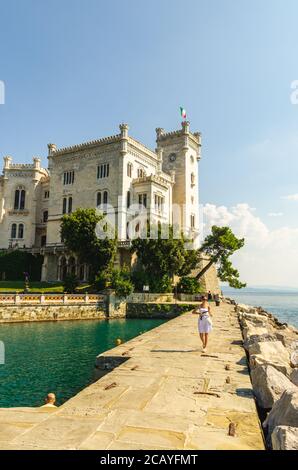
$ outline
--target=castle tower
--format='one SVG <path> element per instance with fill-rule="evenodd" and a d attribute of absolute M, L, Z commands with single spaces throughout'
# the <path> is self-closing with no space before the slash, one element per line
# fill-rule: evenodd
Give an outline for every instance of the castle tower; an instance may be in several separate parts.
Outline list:
<path fill-rule="evenodd" d="M 185 234 L 194 239 L 196 248 L 199 243 L 198 237 L 199 233 L 199 188 L 198 184 L 199 178 L 198 162 L 200 159 L 201 137 L 200 133 L 190 133 L 190 126 L 188 121 L 183 121 L 181 130 L 167 133 L 161 128 L 156 129 L 156 134 L 157 152 L 162 151 L 162 170 L 167 173 L 171 174 L 175 173 L 175 183 L 173 187 L 173 203 L 176 209 L 180 210 L 179 224 L 183 229 Z M 177 216 L 174 215 L 173 222 L 178 222 Z"/>

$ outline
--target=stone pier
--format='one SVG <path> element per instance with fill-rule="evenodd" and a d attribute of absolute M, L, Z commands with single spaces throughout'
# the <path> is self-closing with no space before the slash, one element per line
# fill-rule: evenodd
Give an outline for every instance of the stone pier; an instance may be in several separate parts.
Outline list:
<path fill-rule="evenodd" d="M 96 361 L 99 380 L 79 393 L 59 408 L 53 410 L 28 408 L 0 409 L 0 449 L 105 449 L 114 450 L 133 449 L 152 450 L 180 449 L 197 450 L 214 449 L 249 450 L 264 449 L 263 437 L 254 399 L 239 323 L 233 305 L 223 304 L 219 307 L 212 307 L 214 328 L 207 353 L 202 354 L 197 329 L 197 316 L 186 313 L 146 333 L 99 356 Z"/>

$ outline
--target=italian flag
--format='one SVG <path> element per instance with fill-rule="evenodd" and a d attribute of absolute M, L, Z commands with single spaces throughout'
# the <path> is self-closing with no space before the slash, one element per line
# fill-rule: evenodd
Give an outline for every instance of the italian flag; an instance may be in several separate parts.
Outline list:
<path fill-rule="evenodd" d="M 181 118 L 182 117 L 184 119 L 186 119 L 186 110 L 182 107 L 180 107 Z"/>

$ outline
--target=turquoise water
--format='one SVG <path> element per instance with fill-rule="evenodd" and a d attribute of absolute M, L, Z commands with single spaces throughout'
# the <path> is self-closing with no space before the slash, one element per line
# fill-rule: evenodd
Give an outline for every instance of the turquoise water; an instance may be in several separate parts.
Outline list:
<path fill-rule="evenodd" d="M 251 288 L 247 288 L 239 290 L 232 289 L 227 287 L 222 288 L 224 295 L 233 298 L 238 302 L 255 306 L 261 306 L 265 309 L 273 313 L 280 321 L 288 323 L 298 328 L 298 291 L 290 290 L 280 290 Z"/>
<path fill-rule="evenodd" d="M 0 366 L 0 407 L 29 406 L 39 406 L 44 403 L 44 399 L 48 392 L 54 392 L 60 405 L 93 381 L 95 359 L 98 354 L 114 347 L 116 339 L 120 338 L 126 341 L 161 324 L 164 320 L 146 320 L 121 319 L 106 321 L 80 321 L 4 324 L 0 325 L 0 339 L 5 345 L 5 364 Z"/>

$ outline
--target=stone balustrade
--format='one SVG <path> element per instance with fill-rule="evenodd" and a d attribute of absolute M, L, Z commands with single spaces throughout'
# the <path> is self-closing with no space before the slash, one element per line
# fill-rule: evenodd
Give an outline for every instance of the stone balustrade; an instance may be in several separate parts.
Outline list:
<path fill-rule="evenodd" d="M 64 304 L 70 305 L 79 304 L 97 304 L 106 301 L 106 295 L 90 294 L 56 294 L 58 293 L 53 294 L 49 293 L 41 294 L 26 293 L 24 294 L 0 294 L 0 305 L 37 305 L 41 304 L 46 305 L 59 304 L 63 305 Z"/>

